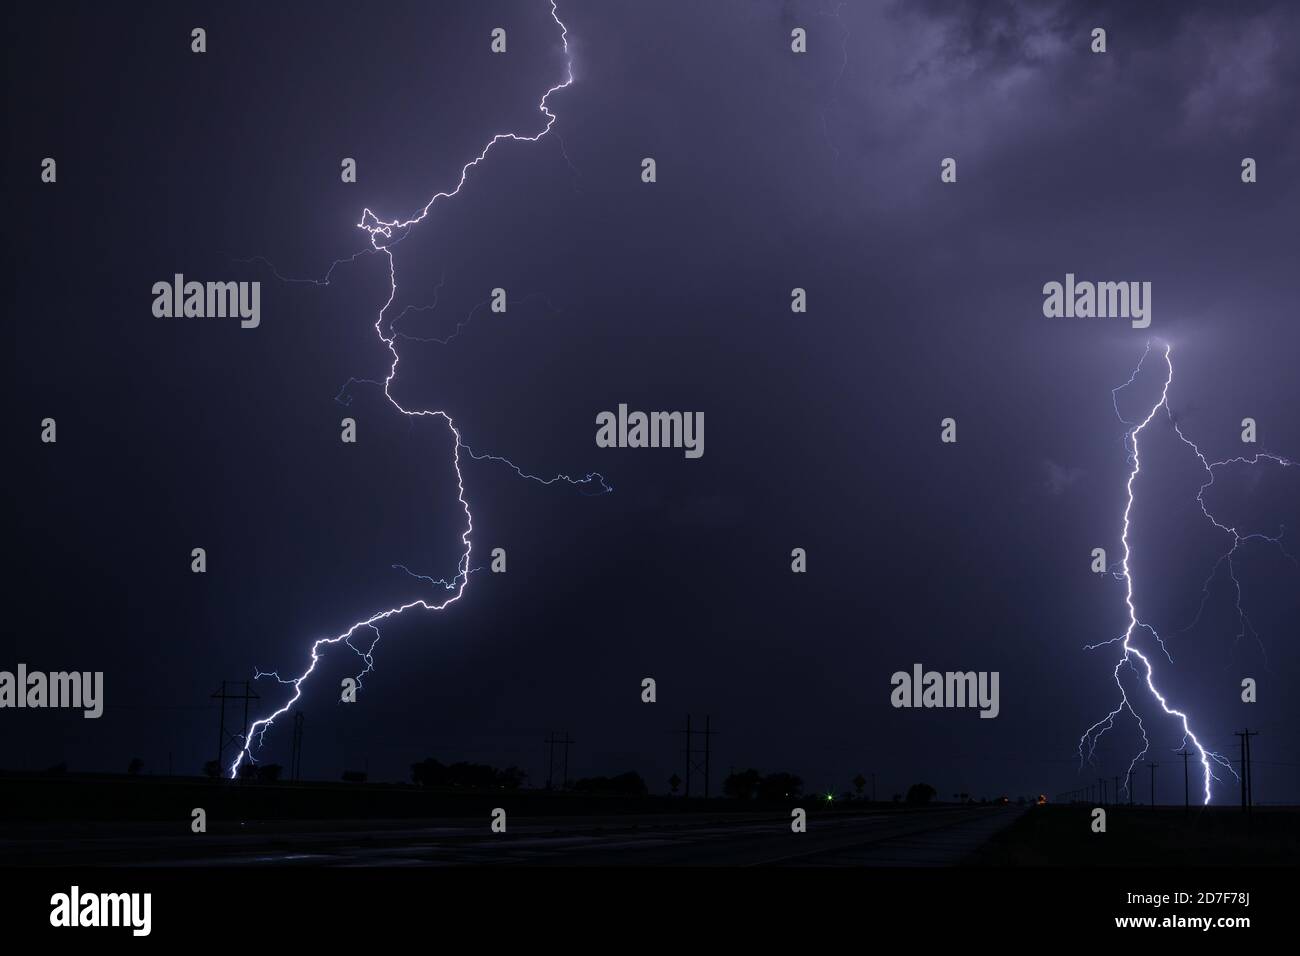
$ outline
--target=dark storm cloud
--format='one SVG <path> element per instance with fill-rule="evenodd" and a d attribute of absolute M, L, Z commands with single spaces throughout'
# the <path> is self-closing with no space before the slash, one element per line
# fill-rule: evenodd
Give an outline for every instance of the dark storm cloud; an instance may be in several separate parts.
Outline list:
<path fill-rule="evenodd" d="M 1016 140 L 1047 125 L 1068 125 L 1086 133 L 1088 114 L 1105 114 L 1116 107 L 1143 111 L 1144 126 L 1157 139 L 1166 139 L 1183 127 L 1247 129 L 1282 115 L 1297 102 L 1295 39 L 1300 12 L 1291 4 L 1119 4 L 1096 6 L 1002 2 L 974 4 L 932 2 L 845 7 L 838 21 L 817 21 L 820 43 L 834 45 L 835 29 L 853 36 L 848 77 L 839 93 L 854 99 L 873 121 L 907 122 L 910 134 L 890 147 L 914 145 L 918 127 L 930 133 L 962 128 L 962 115 L 998 138 Z M 1090 54 L 1090 30 L 1100 26 L 1108 31 L 1108 53 Z M 1161 102 L 1161 111 L 1144 112 L 1151 102 Z"/>
<path fill-rule="evenodd" d="M 1055 496 L 1061 495 L 1078 481 L 1083 475 L 1082 469 L 1075 467 L 1068 467 L 1046 459 L 1042 464 L 1044 473 L 1044 486 L 1048 494 Z"/>
<path fill-rule="evenodd" d="M 1003 121 L 1034 127 L 1043 112 L 1082 109 L 1094 115 L 1123 100 L 1133 108 L 1159 97 L 1167 108 L 1144 114 L 1152 140 L 1173 138 L 1178 132 L 1251 131 L 1297 106 L 1295 45 L 1300 9 L 1283 2 L 1227 5 L 1219 3 L 1096 4 L 995 2 L 975 4 L 932 2 L 894 6 L 893 20 L 915 40 L 931 35 L 907 75 L 917 78 L 939 76 L 950 80 L 949 92 L 959 94 L 955 84 L 973 82 L 1006 93 L 1016 88 L 1003 113 Z M 1107 31 L 1108 53 L 1089 62 L 1091 30 L 1100 27 Z"/>
<path fill-rule="evenodd" d="M 927 778 L 943 792 L 1037 792 L 1074 781 L 1077 734 L 1111 706 L 1113 660 L 1077 648 L 1113 636 L 1124 609 L 1118 585 L 1086 570 L 1090 548 L 1117 553 L 1126 454 L 1109 393 L 1132 373 L 1147 335 L 1122 324 L 1044 318 L 1041 286 L 1074 270 L 1086 278 L 1154 281 L 1154 333 L 1179 340 L 1178 421 L 1225 454 L 1245 413 L 1259 417 L 1271 448 L 1300 453 L 1294 422 L 1297 10 L 1292 4 L 563 3 L 578 82 L 554 99 L 562 140 L 503 147 L 399 249 L 403 301 L 440 308 L 403 319 L 407 331 L 451 328 L 498 283 L 512 286 L 509 315 L 477 315 L 449 347 L 404 342 L 399 394 L 413 404 L 452 407 L 475 448 L 510 455 L 533 471 L 606 472 L 617 492 L 590 499 L 528 484 L 488 462 L 466 467 L 479 551 L 508 546 L 509 575 L 478 574 L 453 614 L 407 617 L 387 630 L 363 706 L 340 708 L 328 691 L 355 661 L 336 655 L 306 701 L 312 776 L 368 765 L 376 779 L 404 778 L 411 760 L 447 752 L 539 769 L 546 730 L 568 727 L 582 774 L 623 772 L 595 755 L 631 754 L 654 790 L 680 765 L 672 737 L 687 712 L 713 713 L 725 765 L 794 770 L 820 788 L 878 770 L 882 795 Z M 416 429 L 356 390 L 361 455 L 339 445 L 337 391 L 350 378 L 383 376 L 387 358 L 373 327 L 389 278 L 378 255 L 338 269 L 329 288 L 276 285 L 264 270 L 229 276 L 265 281 L 262 327 L 234 336 L 148 322 L 148 283 L 173 272 L 226 274 L 232 256 L 267 255 L 293 274 L 315 275 L 356 249 L 359 209 L 410 215 L 499 129 L 537 130 L 536 97 L 557 78 L 556 36 L 544 4 L 414 4 L 320 15 L 228 4 L 204 69 L 170 45 L 198 14 L 180 5 L 161 20 L 23 11 L 10 77 L 34 75 L 62 56 L 80 66 L 12 111 L 13 143 L 62 155 L 58 192 L 21 192 L 13 218 L 35 230 L 12 250 L 11 313 L 51 318 L 16 324 L 16 421 L 60 414 L 59 458 L 26 445 L 11 500 L 27 502 L 17 538 L 29 556 L 15 615 L 16 659 L 106 670 L 108 740 L 39 727 L 9 746 L 13 764 L 122 767 L 138 749 L 155 767 L 170 750 L 187 773 L 212 756 L 210 694 L 222 679 L 303 664 L 306 639 L 335 632 L 409 584 L 391 565 L 400 560 L 440 578 L 454 567 L 459 527 L 443 429 Z M 1196 461 L 1154 441 L 1149 485 L 1142 483 L 1136 538 L 1145 599 L 1192 612 L 1219 540 L 1194 536 Z M 969 724 L 889 708 L 889 674 L 915 662 L 1001 672 L 1002 714 Z M 707 411 L 711 446 L 702 461 L 593 447 L 593 414 L 621 403 Z M 1294 581 L 1263 560 L 1251 591 L 1267 641 L 1295 632 Z M 1207 668 L 1179 692 L 1219 734 L 1237 718 L 1221 691 L 1225 671 Z M 1233 638 L 1209 627 L 1179 660 L 1219 662 Z M 1269 477 L 1256 494 L 1262 528 L 1292 493 Z M 202 583 L 176 562 L 198 541 L 216 558 Z M 486 52 L 486 29 L 511 20 L 509 59 Z M 378 36 L 385 55 L 351 60 L 357 36 Z M 1127 762 L 1131 728 L 1122 727 L 1102 759 Z M 357 154 L 360 183 L 338 183 L 338 158 Z M 657 711 L 636 695 L 644 675 L 660 681 Z M 938 422 L 956 416 L 961 442 L 940 447 Z M 807 286 L 811 311 L 792 317 L 788 290 Z M 789 53 L 791 26 L 809 28 L 809 54 Z M 1239 183 L 1244 155 L 1260 159 L 1260 184 Z M 1088 53 L 1091 27 L 1106 27 L 1110 53 Z M 162 135 L 166 163 L 133 164 Z M 791 548 L 808 548 L 809 573 L 790 574 Z M 959 183 L 939 183 L 939 160 L 958 159 Z M 659 158 L 658 184 L 637 179 L 645 155 Z M 1188 554 L 1186 579 L 1162 569 L 1179 548 Z M 269 759 L 284 758 L 288 734 L 268 738 Z M 1284 643 L 1272 666 L 1294 674 Z"/>

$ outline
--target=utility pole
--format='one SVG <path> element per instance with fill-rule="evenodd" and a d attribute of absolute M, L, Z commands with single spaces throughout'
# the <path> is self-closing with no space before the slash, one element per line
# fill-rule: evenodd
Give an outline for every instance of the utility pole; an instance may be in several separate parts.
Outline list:
<path fill-rule="evenodd" d="M 691 716 L 688 714 L 686 718 L 686 747 L 685 751 L 686 761 L 685 788 L 685 796 L 689 799 L 690 793 L 690 788 L 692 755 Z"/>
<path fill-rule="evenodd" d="M 1249 815 L 1252 812 L 1253 804 L 1253 763 L 1251 753 L 1251 746 L 1250 737 L 1257 734 L 1246 734 L 1246 759 L 1247 781 L 1247 811 Z"/>
<path fill-rule="evenodd" d="M 220 698 L 219 736 L 219 744 L 216 759 L 216 763 L 219 774 L 223 766 L 222 761 L 222 757 L 226 740 L 225 719 L 226 688 L 227 682 L 223 680 L 219 694 L 215 693 L 211 696 Z M 1243 804 L 1244 802 L 1244 787 L 1243 789 Z"/>
<path fill-rule="evenodd" d="M 1246 732 L 1238 732 L 1234 734 L 1240 738 L 1240 770 L 1239 779 L 1241 791 L 1241 804 L 1244 811 L 1247 805 L 1246 758 L 1245 742 L 1248 728 Z"/>
<path fill-rule="evenodd" d="M 303 734 L 304 714 L 300 711 L 295 714 L 293 725 L 292 750 L 290 775 L 293 782 L 298 782 L 300 778 L 302 738 Z"/>
<path fill-rule="evenodd" d="M 243 735 L 247 744 L 247 736 L 249 729 L 249 710 L 250 700 L 257 696 L 251 692 L 251 682 L 245 680 L 245 691 L 243 696 L 244 702 L 244 709 L 243 728 L 241 736 Z"/>
<path fill-rule="evenodd" d="M 223 681 L 220 692 L 212 693 L 212 698 L 221 700 L 219 724 L 219 745 L 216 760 L 219 772 L 224 768 L 222 760 L 227 740 L 235 735 L 227 733 L 226 724 L 226 700 L 244 700 L 244 720 L 241 730 L 241 738 L 247 733 L 249 705 L 251 700 L 260 699 L 259 695 L 251 691 L 251 682 L 244 681 L 244 692 L 240 694 L 227 693 L 227 685 L 235 682 Z"/>
<path fill-rule="evenodd" d="M 710 766 L 711 744 L 710 716 L 706 714 L 705 737 L 705 761 L 704 765 L 705 783 L 705 798 L 708 799 L 710 795 Z"/>
<path fill-rule="evenodd" d="M 1251 783 L 1251 772 L 1250 737 L 1258 735 L 1258 732 L 1250 732 L 1247 726 L 1242 732 L 1235 733 L 1241 740 L 1241 758 L 1240 763 L 1241 771 L 1239 775 L 1241 786 L 1242 809 L 1249 815 L 1253 804 L 1253 795 Z"/>
<path fill-rule="evenodd" d="M 1185 747 L 1176 753 L 1183 756 L 1184 762 L 1185 794 L 1185 814 L 1190 811 L 1189 792 L 1188 763 L 1189 753 Z"/>
<path fill-rule="evenodd" d="M 569 747 L 574 741 L 569 736 L 568 732 L 564 730 L 562 739 L 553 730 L 544 742 L 548 745 L 548 762 L 547 787 L 548 791 L 553 789 L 553 777 L 556 764 L 555 753 L 555 746 L 560 743 L 564 748 L 562 762 L 562 780 L 561 789 L 566 791 L 569 778 L 568 767 Z"/>
<path fill-rule="evenodd" d="M 704 775 L 704 795 L 707 800 L 710 795 L 711 737 L 718 733 L 711 730 L 711 715 L 706 715 L 705 729 L 701 731 L 693 731 L 691 714 L 686 716 L 686 727 L 684 732 L 686 743 L 684 754 L 686 766 L 685 777 L 685 796 L 689 797 L 692 770 L 702 771 Z M 694 748 L 694 738 L 698 736 L 704 736 L 704 746 L 703 751 Z M 696 757 L 703 753 L 703 763 L 698 762 Z"/>
<path fill-rule="evenodd" d="M 1155 771 L 1159 765 L 1155 763 L 1151 763 L 1149 767 L 1151 774 L 1151 807 L 1154 808 L 1156 804 L 1155 805 L 1154 783 Z"/>
<path fill-rule="evenodd" d="M 704 795 L 707 800 L 710 795 L 710 787 L 711 737 L 717 733 L 710 730 L 710 715 L 706 715 L 705 729 L 703 733 L 704 737 L 704 772 L 705 776 Z"/>
<path fill-rule="evenodd" d="M 1241 731 L 1236 731 L 1236 736 L 1242 737 L 1242 772 L 1238 776 L 1242 782 L 1242 808 L 1247 814 L 1251 813 L 1251 807 L 1255 800 L 1255 794 L 1251 789 L 1251 737 L 1258 737 L 1258 731 L 1253 731 L 1248 727 Z"/>

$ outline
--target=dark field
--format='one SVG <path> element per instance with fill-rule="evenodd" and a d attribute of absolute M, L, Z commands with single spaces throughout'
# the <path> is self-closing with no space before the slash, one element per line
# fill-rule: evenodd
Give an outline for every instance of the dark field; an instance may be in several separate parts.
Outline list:
<path fill-rule="evenodd" d="M 1092 805 L 1040 806 L 1023 815 L 1015 824 L 996 835 L 968 862 L 993 866 L 1214 866 L 1293 865 L 1300 856 L 1300 807 L 1255 808 L 1249 819 L 1239 807 L 1180 808 L 1107 806 L 1107 833 L 1094 833 L 1091 829 Z"/>
<path fill-rule="evenodd" d="M 521 864 L 546 865 L 766 865 L 943 867 L 957 865 L 1024 811 L 1014 807 L 940 804 L 924 807 L 805 797 L 778 804 L 752 800 L 609 796 L 529 790 L 453 790 L 379 784 L 259 784 L 198 779 L 68 775 L 51 777 L 0 776 L 0 797 L 8 810 L 0 828 L 0 863 L 28 866 L 373 866 L 384 867 Z M 507 810 L 507 832 L 492 832 L 489 822 L 495 807 Z M 807 832 L 792 832 L 791 813 L 796 806 L 807 810 Z M 206 811 L 206 832 L 193 833 L 190 824 L 194 808 Z"/>

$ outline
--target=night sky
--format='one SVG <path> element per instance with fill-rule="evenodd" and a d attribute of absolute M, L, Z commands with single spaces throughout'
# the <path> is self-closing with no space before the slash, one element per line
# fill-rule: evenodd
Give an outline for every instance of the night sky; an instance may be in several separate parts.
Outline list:
<path fill-rule="evenodd" d="M 874 772 L 883 798 L 924 779 L 941 794 L 1055 793 L 1124 772 L 1142 741 L 1123 719 L 1080 774 L 1078 736 L 1116 705 L 1115 648 L 1083 651 L 1124 631 L 1124 583 L 1088 570 L 1095 546 L 1118 561 L 1128 465 L 1112 398 L 1154 337 L 1173 346 L 1172 413 L 1212 460 L 1263 451 L 1300 457 L 1296 267 L 1300 193 L 1300 9 L 1277 3 L 564 3 L 575 83 L 550 99 L 558 123 L 537 143 L 503 143 L 395 249 L 399 310 L 402 354 L 393 393 L 406 407 L 448 410 L 469 445 L 539 475 L 603 473 L 615 491 L 528 482 L 497 461 L 462 461 L 477 569 L 505 547 L 508 573 L 473 572 L 462 600 L 442 613 L 409 612 L 386 626 L 358 704 L 337 703 L 339 681 L 360 669 L 350 650 L 333 647 L 304 689 L 304 776 L 335 781 L 345 769 L 397 781 L 422 757 L 520 765 L 542 784 L 547 733 L 569 731 L 571 777 L 638 770 L 657 793 L 679 772 L 685 714 L 712 715 L 715 793 L 728 769 L 790 770 L 821 791 Z M 373 385 L 391 360 L 373 326 L 389 291 L 385 257 L 373 253 L 327 271 L 367 247 L 359 216 L 411 217 L 499 132 L 539 133 L 538 99 L 566 72 L 559 32 L 545 1 L 512 3 L 27 5 L 7 16 L 7 311 L 12 340 L 6 473 L 11 527 L 0 668 L 104 671 L 106 713 L 4 711 L 0 767 L 121 771 L 137 756 L 150 772 L 197 773 L 216 753 L 215 688 L 263 669 L 299 673 L 312 640 L 429 591 L 393 564 L 439 579 L 455 574 L 462 528 L 446 423 L 402 417 Z M 1258 801 L 1299 802 L 1300 567 L 1266 542 L 1244 545 L 1235 566 L 1253 631 L 1240 640 L 1229 579 L 1215 579 L 1196 627 L 1203 582 L 1230 541 L 1199 513 L 1200 465 L 1161 415 L 1145 433 L 1130 536 L 1138 612 L 1164 634 L 1174 663 L 1153 652 L 1160 685 L 1207 745 L 1237 759 L 1235 731 L 1251 726 Z M 1227 469 L 1205 499 L 1221 518 L 1300 547 L 1300 468 Z M 192 279 L 262 281 L 261 324 L 153 317 L 151 287 L 179 272 Z M 1000 671 L 1001 711 L 892 709 L 889 676 L 920 661 L 927 669 Z M 706 453 L 595 447 L 595 415 L 618 407 L 705 412 Z M 1071 272 L 1083 280 L 1152 282 L 1152 321 L 1044 317 L 1042 286 Z M 1166 801 L 1180 798 L 1177 726 L 1140 701 Z M 1150 410 L 1163 374 L 1156 352 L 1118 403 L 1127 418 Z M 289 722 L 272 728 L 258 758 L 288 764 Z M 507 314 L 476 308 L 499 285 L 510 293 Z M 264 679 L 260 714 L 288 691 Z M 342 417 L 357 418 L 358 444 L 339 442 Z M 341 158 L 357 158 L 358 183 L 340 183 Z M 1259 703 L 1240 702 L 1241 678 L 1258 680 Z M 791 53 L 790 30 L 807 28 L 809 53 Z M 58 419 L 58 444 L 39 442 L 44 417 Z M 1106 28 L 1108 53 L 1089 52 L 1091 28 Z M 208 573 L 190 573 L 191 548 L 207 549 Z M 44 156 L 58 159 L 57 184 L 39 182 Z M 958 443 L 941 444 L 939 421 L 957 419 Z M 190 53 L 192 27 L 207 29 L 208 53 Z M 1241 183 L 1241 158 L 1257 159 L 1259 182 Z M 790 312 L 793 287 L 808 289 L 808 313 Z M 808 573 L 790 573 L 793 547 L 808 550 Z M 957 158 L 958 182 L 940 183 L 942 158 Z M 1259 422 L 1258 445 L 1239 441 L 1246 416 Z M 508 30 L 508 53 L 488 49 L 495 26 Z M 645 676 L 657 679 L 658 703 L 639 700 Z M 642 158 L 656 158 L 658 182 L 641 182 Z"/>

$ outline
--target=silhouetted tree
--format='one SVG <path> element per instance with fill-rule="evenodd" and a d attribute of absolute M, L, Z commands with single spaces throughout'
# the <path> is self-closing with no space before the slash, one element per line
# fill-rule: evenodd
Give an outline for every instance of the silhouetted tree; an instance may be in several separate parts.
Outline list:
<path fill-rule="evenodd" d="M 648 794 L 648 786 L 640 774 L 634 771 L 629 771 L 613 777 L 613 782 L 621 793 L 632 796 L 644 796 Z"/>
<path fill-rule="evenodd" d="M 270 783 L 278 781 L 282 772 L 282 766 L 278 764 L 259 764 L 257 768 L 256 778 L 259 782 Z"/>
<path fill-rule="evenodd" d="M 447 766 L 431 757 L 411 765 L 412 780 L 416 785 L 426 787 L 440 787 L 517 790 L 528 774 L 515 766 L 500 770 L 487 765 L 462 762 Z"/>
<path fill-rule="evenodd" d="M 724 794 L 735 799 L 746 800 L 752 800 L 757 793 L 762 778 L 758 771 L 752 768 L 741 772 L 734 772 L 724 779 L 723 786 Z"/>
<path fill-rule="evenodd" d="M 906 804 L 917 806 L 923 806 L 929 803 L 937 794 L 935 788 L 925 783 L 912 784 L 907 793 L 906 800 Z"/>
<path fill-rule="evenodd" d="M 681 778 L 674 772 L 668 781 L 670 786 L 672 794 L 676 794 L 682 782 Z"/>
<path fill-rule="evenodd" d="M 802 779 L 796 775 L 786 772 L 776 772 L 762 777 L 758 784 L 758 797 L 763 800 L 779 801 L 793 798 L 799 796 L 802 791 L 803 783 Z"/>
<path fill-rule="evenodd" d="M 487 765 L 461 761 L 454 764 L 448 768 L 451 785 L 455 787 L 474 788 L 491 788 L 496 782 L 496 773 L 495 769 Z"/>
<path fill-rule="evenodd" d="M 415 785 L 429 787 L 447 785 L 447 768 L 437 760 L 431 757 L 411 765 L 412 780 Z"/>
<path fill-rule="evenodd" d="M 220 764 L 215 760 L 209 760 L 203 766 L 203 772 L 205 776 L 211 779 L 215 779 L 222 776 L 222 769 Z"/>
<path fill-rule="evenodd" d="M 513 791 L 519 789 L 522 785 L 527 776 L 526 772 L 512 765 L 498 772 L 497 777 L 497 786 L 500 788 Z"/>
<path fill-rule="evenodd" d="M 144 761 L 138 757 L 133 757 L 128 765 L 127 772 L 130 775 L 139 775 L 144 768 Z"/>
<path fill-rule="evenodd" d="M 867 780 L 860 772 L 851 781 L 858 797 L 861 799 Z"/>

